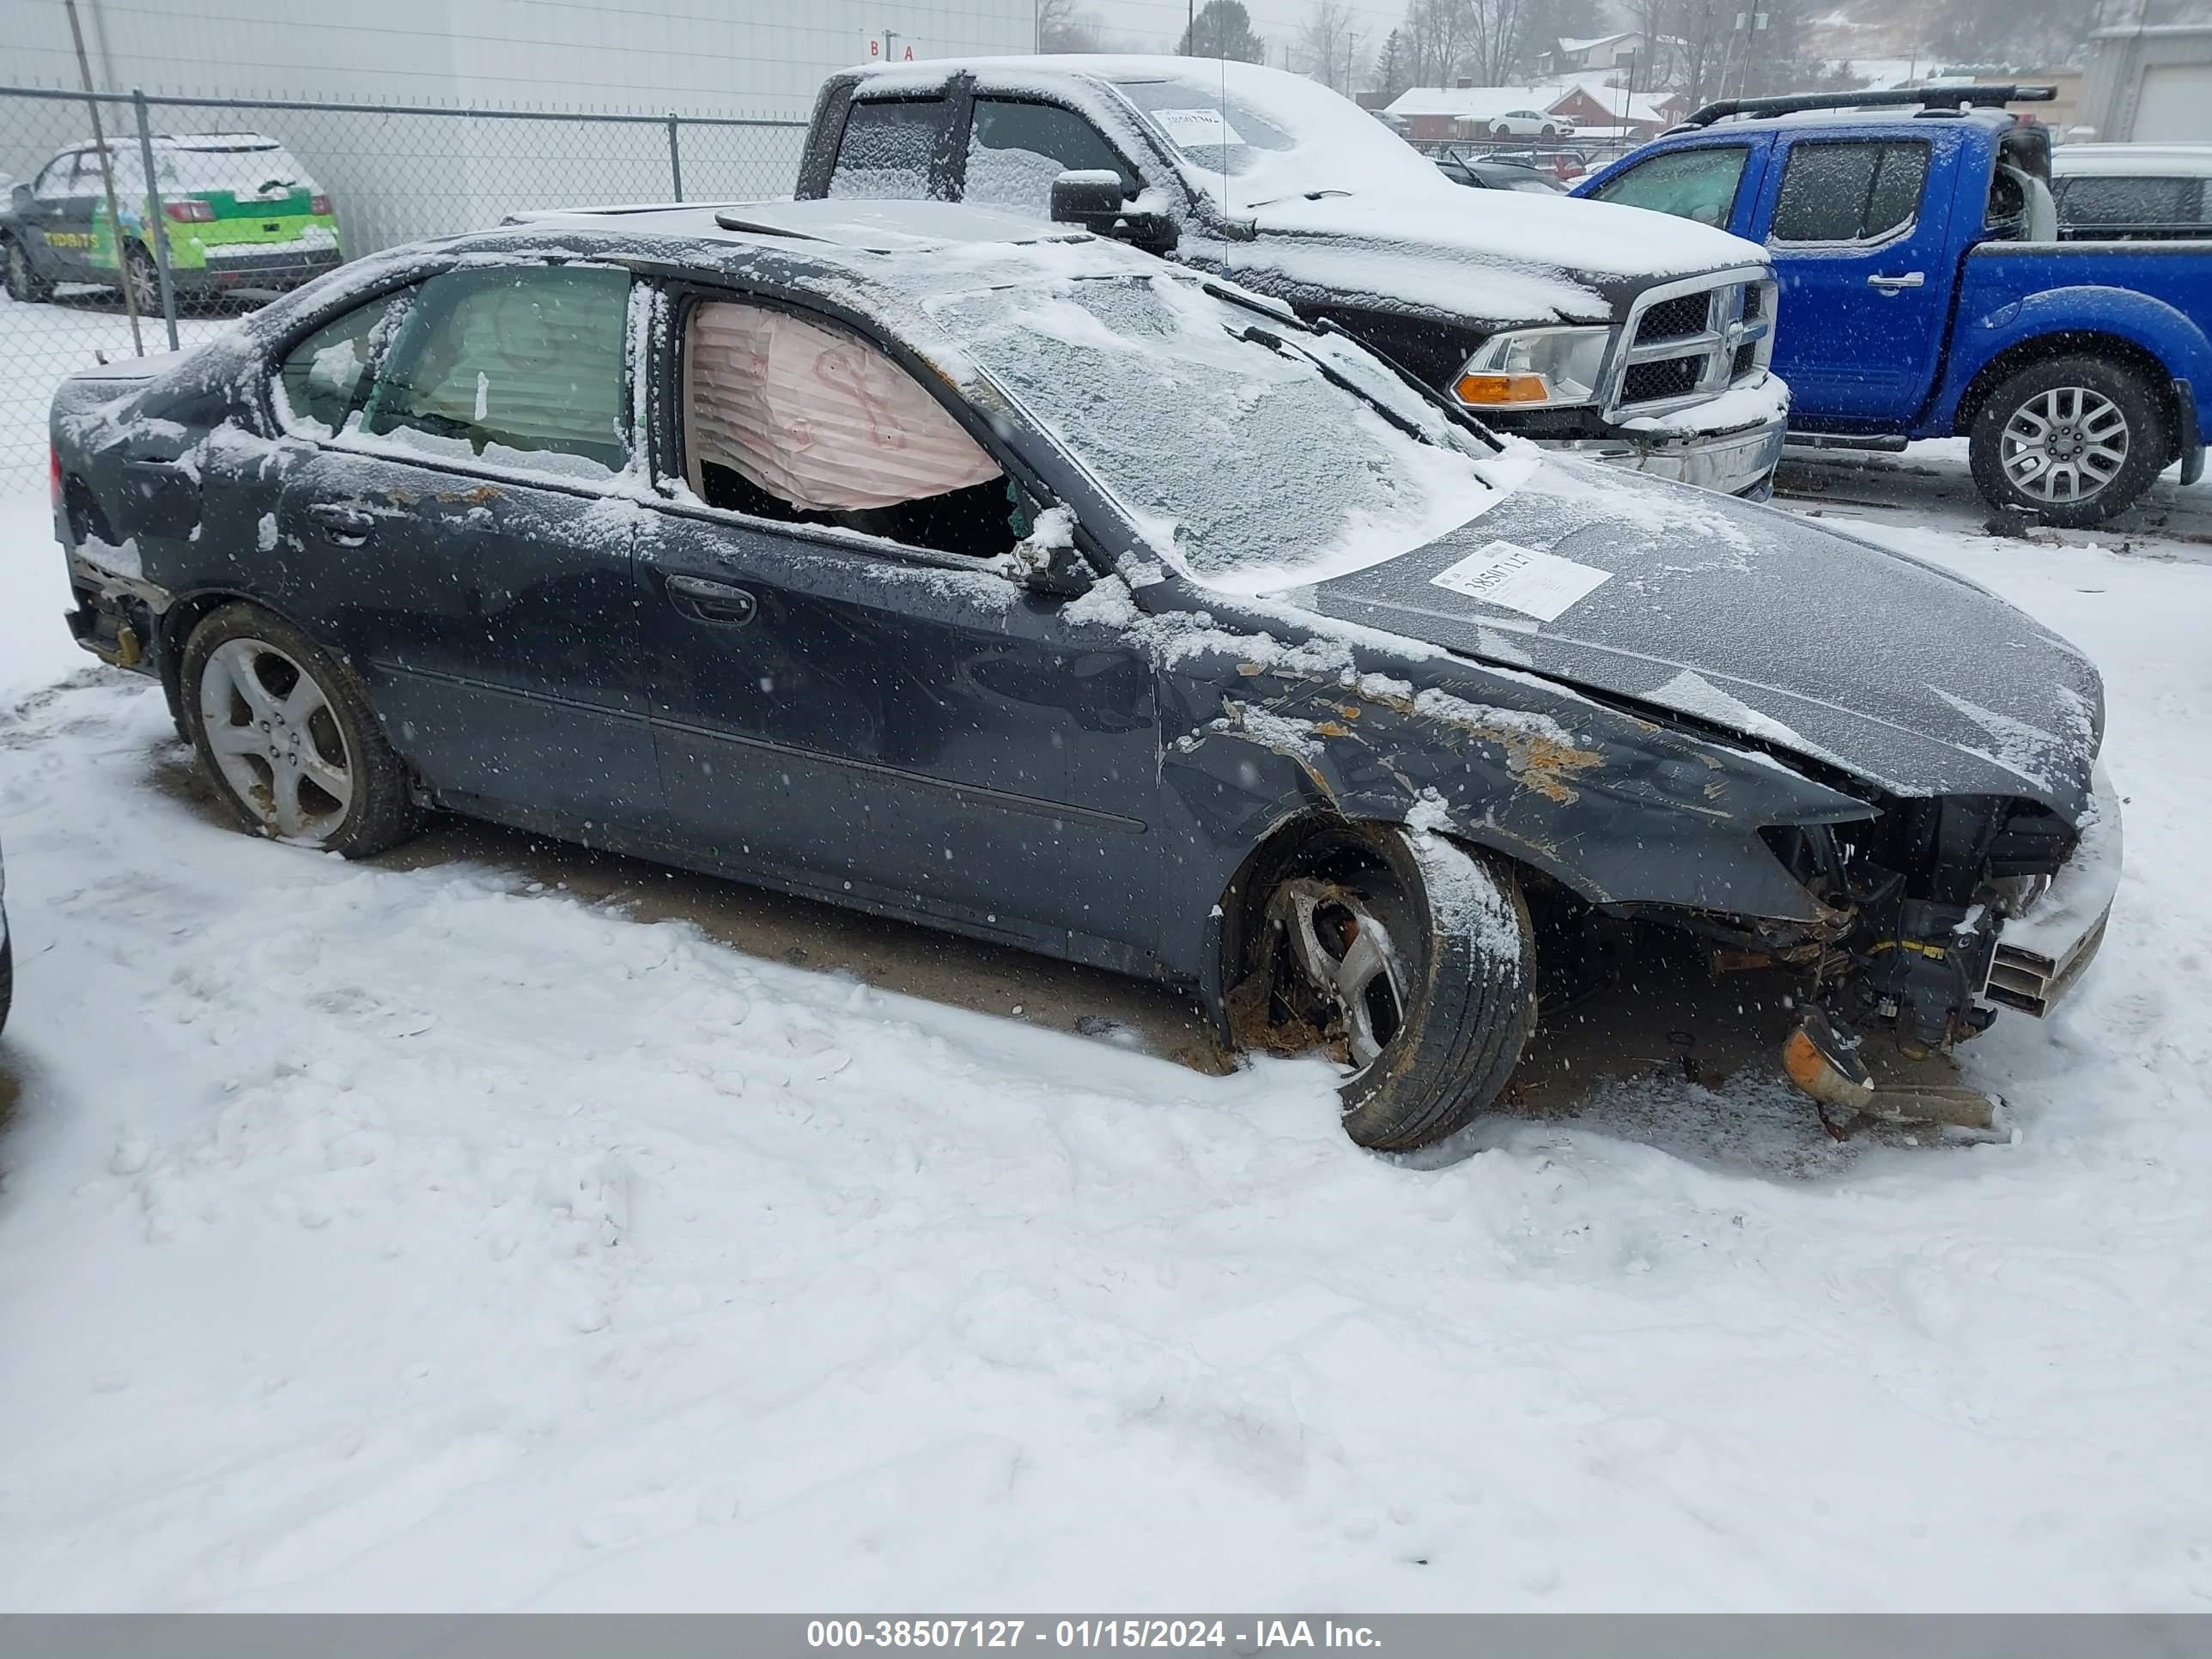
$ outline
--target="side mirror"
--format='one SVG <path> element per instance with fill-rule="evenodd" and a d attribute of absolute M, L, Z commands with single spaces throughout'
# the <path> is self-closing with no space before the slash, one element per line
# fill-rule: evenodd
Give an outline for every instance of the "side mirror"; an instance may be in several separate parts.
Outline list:
<path fill-rule="evenodd" d="M 1050 195 L 1050 216 L 1054 222 L 1074 224 L 1101 236 L 1120 239 L 1150 252 L 1164 253 L 1173 249 L 1178 239 L 1177 227 L 1167 216 L 1152 211 L 1131 210 L 1125 205 L 1121 177 L 1109 169 L 1073 169 L 1062 172 L 1053 182 Z"/>
<path fill-rule="evenodd" d="M 32 187 L 27 183 L 16 183 L 12 187 L 10 193 L 10 204 L 13 210 L 21 212 L 29 209 L 33 200 Z"/>
<path fill-rule="evenodd" d="M 1054 507 L 1040 514 L 1029 537 L 1006 555 L 1005 573 L 1029 591 L 1050 597 L 1073 598 L 1087 592 L 1097 579 L 1095 571 L 1073 544 L 1074 520 L 1065 507 Z"/>

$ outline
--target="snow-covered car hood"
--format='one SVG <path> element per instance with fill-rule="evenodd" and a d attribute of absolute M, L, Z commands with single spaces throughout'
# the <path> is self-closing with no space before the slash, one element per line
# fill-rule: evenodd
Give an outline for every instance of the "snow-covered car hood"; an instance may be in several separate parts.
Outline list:
<path fill-rule="evenodd" d="M 1957 576 L 1782 512 L 1583 462 L 1553 460 L 1475 521 L 1428 547 L 1299 592 L 1297 600 L 1322 614 L 1419 638 L 1453 651 L 1687 716 L 1843 770 L 1897 794 L 1990 793 L 2034 799 L 2073 822 L 2087 809 L 2101 724 L 2102 687 L 2095 668 L 2078 650 L 2014 608 Z"/>
<path fill-rule="evenodd" d="M 1249 216 L 1257 240 L 1228 247 L 1231 270 L 1266 269 L 1273 277 L 1267 287 L 1371 294 L 1441 317 L 1492 322 L 1608 321 L 1626 297 L 1654 283 L 1690 275 L 1769 264 L 1764 249 L 1726 233 L 1639 209 L 1517 192 L 1470 192 L 1437 179 L 1437 189 L 1299 196 L 1257 206 Z"/>

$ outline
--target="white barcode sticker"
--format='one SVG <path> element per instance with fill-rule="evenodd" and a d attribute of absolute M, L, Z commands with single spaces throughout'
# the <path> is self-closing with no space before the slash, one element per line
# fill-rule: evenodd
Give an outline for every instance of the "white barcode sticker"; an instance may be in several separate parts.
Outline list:
<path fill-rule="evenodd" d="M 1611 573 L 1537 550 L 1496 539 L 1431 578 L 1431 583 L 1545 622 L 1553 621 L 1609 579 Z"/>

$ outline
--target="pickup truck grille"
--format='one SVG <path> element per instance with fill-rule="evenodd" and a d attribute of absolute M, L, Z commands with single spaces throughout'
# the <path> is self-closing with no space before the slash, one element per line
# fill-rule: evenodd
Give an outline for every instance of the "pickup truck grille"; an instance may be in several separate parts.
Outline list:
<path fill-rule="evenodd" d="M 1612 417 L 1659 413 L 1716 396 L 1730 386 L 1764 374 L 1771 354 L 1772 281 L 1760 273 L 1746 271 L 1662 286 L 1641 295 L 1632 310 L 1617 370 Z"/>

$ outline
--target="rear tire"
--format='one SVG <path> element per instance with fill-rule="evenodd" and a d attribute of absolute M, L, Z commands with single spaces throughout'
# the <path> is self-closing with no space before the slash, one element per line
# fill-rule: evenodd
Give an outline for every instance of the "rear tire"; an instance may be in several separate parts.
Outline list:
<path fill-rule="evenodd" d="M 2083 354 L 2057 357 L 2028 365 L 2001 381 L 1984 404 L 1970 430 L 1970 462 L 1975 483 L 1986 501 L 1999 511 L 2035 514 L 2046 523 L 2063 527 L 2089 527 L 2127 509 L 2148 489 L 2168 461 L 2169 438 L 2158 400 L 2136 373 L 2103 358 Z"/>
<path fill-rule="evenodd" d="M 52 298 L 53 284 L 38 274 L 28 251 L 21 242 L 10 237 L 0 245 L 4 251 L 4 288 L 9 298 L 19 303 L 42 303 Z"/>
<path fill-rule="evenodd" d="M 1349 1071 L 1340 1089 L 1345 1130 L 1357 1144 L 1376 1150 L 1411 1150 L 1454 1133 L 1489 1107 L 1506 1085 L 1534 1024 L 1533 933 L 1517 881 L 1504 866 L 1437 837 L 1389 825 L 1341 825 L 1323 830 L 1300 844 L 1253 895 L 1230 1000 L 1232 1029 L 1241 1045 L 1277 1053 L 1328 1052 Z"/>
<path fill-rule="evenodd" d="M 378 853 L 415 835 L 422 820 L 405 767 L 388 744 L 358 678 L 302 631 L 259 606 L 237 602 L 214 611 L 188 636 L 179 675 L 182 720 L 203 771 L 244 830 L 354 859 Z"/>
<path fill-rule="evenodd" d="M 124 280 L 128 286 L 129 299 L 142 319 L 163 317 L 158 268 L 153 257 L 134 241 L 125 251 Z"/>

